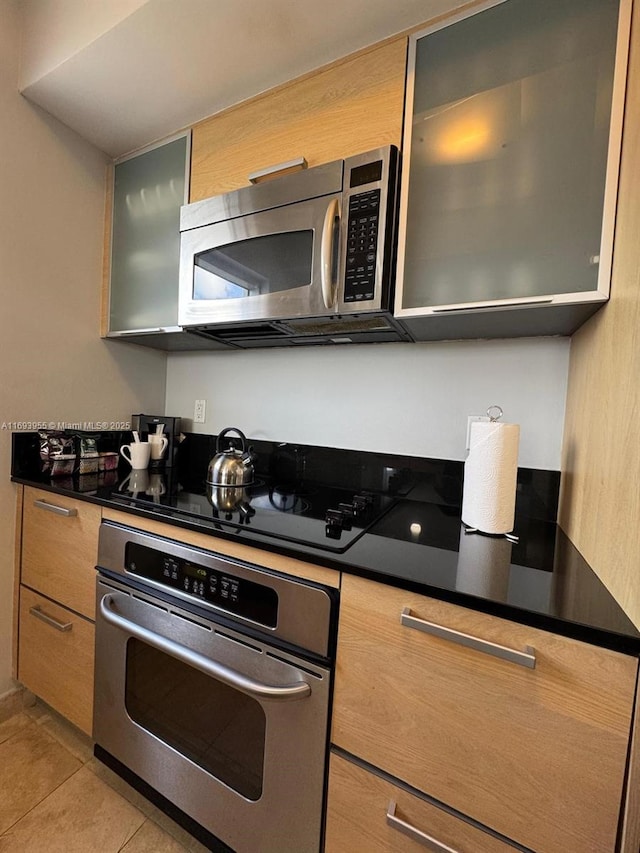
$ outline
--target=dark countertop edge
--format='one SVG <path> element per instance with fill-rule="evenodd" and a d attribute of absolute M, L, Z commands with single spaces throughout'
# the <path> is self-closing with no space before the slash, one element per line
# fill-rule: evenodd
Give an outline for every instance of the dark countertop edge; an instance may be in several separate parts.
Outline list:
<path fill-rule="evenodd" d="M 106 507 L 127 514 L 152 520 L 175 527 L 189 530 L 221 539 L 289 557 L 350 574 L 474 610 L 625 654 L 640 656 L 640 637 L 635 637 L 562 618 L 467 594 L 462 592 L 402 578 L 379 571 L 349 564 L 346 554 L 342 559 L 333 558 L 326 552 L 320 552 L 309 546 L 291 546 L 283 542 L 269 541 L 266 535 L 242 531 L 242 537 L 217 530 L 211 530 L 208 525 L 177 517 L 168 517 L 161 512 L 147 511 L 138 507 L 122 505 L 96 496 L 12 476 L 11 482 Z"/>

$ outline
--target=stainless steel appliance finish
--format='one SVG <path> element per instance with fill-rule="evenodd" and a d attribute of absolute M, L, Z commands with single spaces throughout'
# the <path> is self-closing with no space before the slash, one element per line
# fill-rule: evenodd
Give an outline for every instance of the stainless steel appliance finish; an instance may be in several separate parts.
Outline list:
<path fill-rule="evenodd" d="M 182 207 L 181 216 L 181 247 L 179 315 L 181 326 L 235 346 L 246 347 L 368 340 L 402 340 L 408 337 L 391 315 L 397 211 L 398 152 L 392 145 Z"/>
<path fill-rule="evenodd" d="M 216 453 L 210 462 L 207 475 L 207 485 L 231 488 L 244 487 L 253 483 L 254 475 L 254 468 L 250 451 L 244 434 L 238 429 L 233 426 L 220 431 L 216 441 Z M 232 444 L 224 450 L 222 444 L 228 433 L 236 432 L 241 442 L 241 447 L 238 451 Z"/>
<path fill-rule="evenodd" d="M 99 747 L 237 853 L 280 853 L 285 850 L 313 853 L 320 851 L 331 672 L 332 598 L 326 589 L 105 521 L 100 531 L 97 595 L 94 739 Z"/>

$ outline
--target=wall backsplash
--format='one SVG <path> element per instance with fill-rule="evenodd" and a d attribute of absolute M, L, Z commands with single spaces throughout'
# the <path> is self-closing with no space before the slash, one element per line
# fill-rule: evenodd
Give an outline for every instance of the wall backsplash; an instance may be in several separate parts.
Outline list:
<path fill-rule="evenodd" d="M 499 404 L 504 411 L 504 420 L 521 424 L 519 465 L 531 468 L 560 469 L 570 339 L 566 338 L 530 338 L 508 340 L 318 347 L 291 350 L 283 348 L 245 352 L 175 353 L 168 356 L 166 413 L 185 417 L 185 427 L 193 432 L 216 433 L 227 425 L 239 426 L 249 437 L 456 460 L 464 460 L 467 414 L 483 415 L 489 405 Z M 206 423 L 192 424 L 195 399 L 206 399 Z"/>

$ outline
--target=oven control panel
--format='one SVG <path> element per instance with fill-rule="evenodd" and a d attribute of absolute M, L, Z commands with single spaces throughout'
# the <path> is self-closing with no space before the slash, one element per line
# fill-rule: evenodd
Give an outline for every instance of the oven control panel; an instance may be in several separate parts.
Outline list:
<path fill-rule="evenodd" d="M 271 628 L 277 626 L 278 606 L 278 595 L 272 588 L 231 574 L 219 572 L 209 567 L 165 553 L 135 542 L 127 542 L 124 565 L 129 573 L 148 579 L 193 597 L 213 604 L 217 607 Z"/>

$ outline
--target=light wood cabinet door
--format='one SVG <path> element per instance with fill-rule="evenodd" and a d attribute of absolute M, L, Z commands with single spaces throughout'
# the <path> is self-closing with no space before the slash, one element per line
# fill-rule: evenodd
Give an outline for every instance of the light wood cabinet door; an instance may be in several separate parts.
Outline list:
<path fill-rule="evenodd" d="M 249 185 L 248 177 L 251 172 L 304 156 L 309 167 L 354 155 L 387 144 L 401 145 L 406 65 L 407 38 L 398 38 L 287 84 L 202 121 L 193 128 L 190 197 L 191 202 Z"/>
<path fill-rule="evenodd" d="M 18 660 L 18 678 L 27 688 L 89 735 L 92 729 L 94 649 L 95 632 L 93 623 L 22 586 L 20 598 L 20 626 Z"/>
<path fill-rule="evenodd" d="M 22 583 L 70 608 L 76 612 L 93 619 L 95 612 L 95 569 L 101 510 L 97 505 L 25 486 L 24 493 L 21 574 Z"/>
<path fill-rule="evenodd" d="M 332 754 L 330 764 L 325 853 L 422 853 L 426 850 L 454 853 L 514 853 L 514 847 L 459 818 L 337 755 Z"/>
<path fill-rule="evenodd" d="M 634 658 L 436 600 L 355 577 L 343 577 L 332 737 L 335 744 L 507 837 L 541 853 L 588 851 L 613 853 L 622 794 L 637 668 Z M 522 653 L 532 646 L 536 663 L 532 669 L 424 632 L 419 623 L 431 623 Z M 411 627 L 400 622 L 406 607 Z"/>

